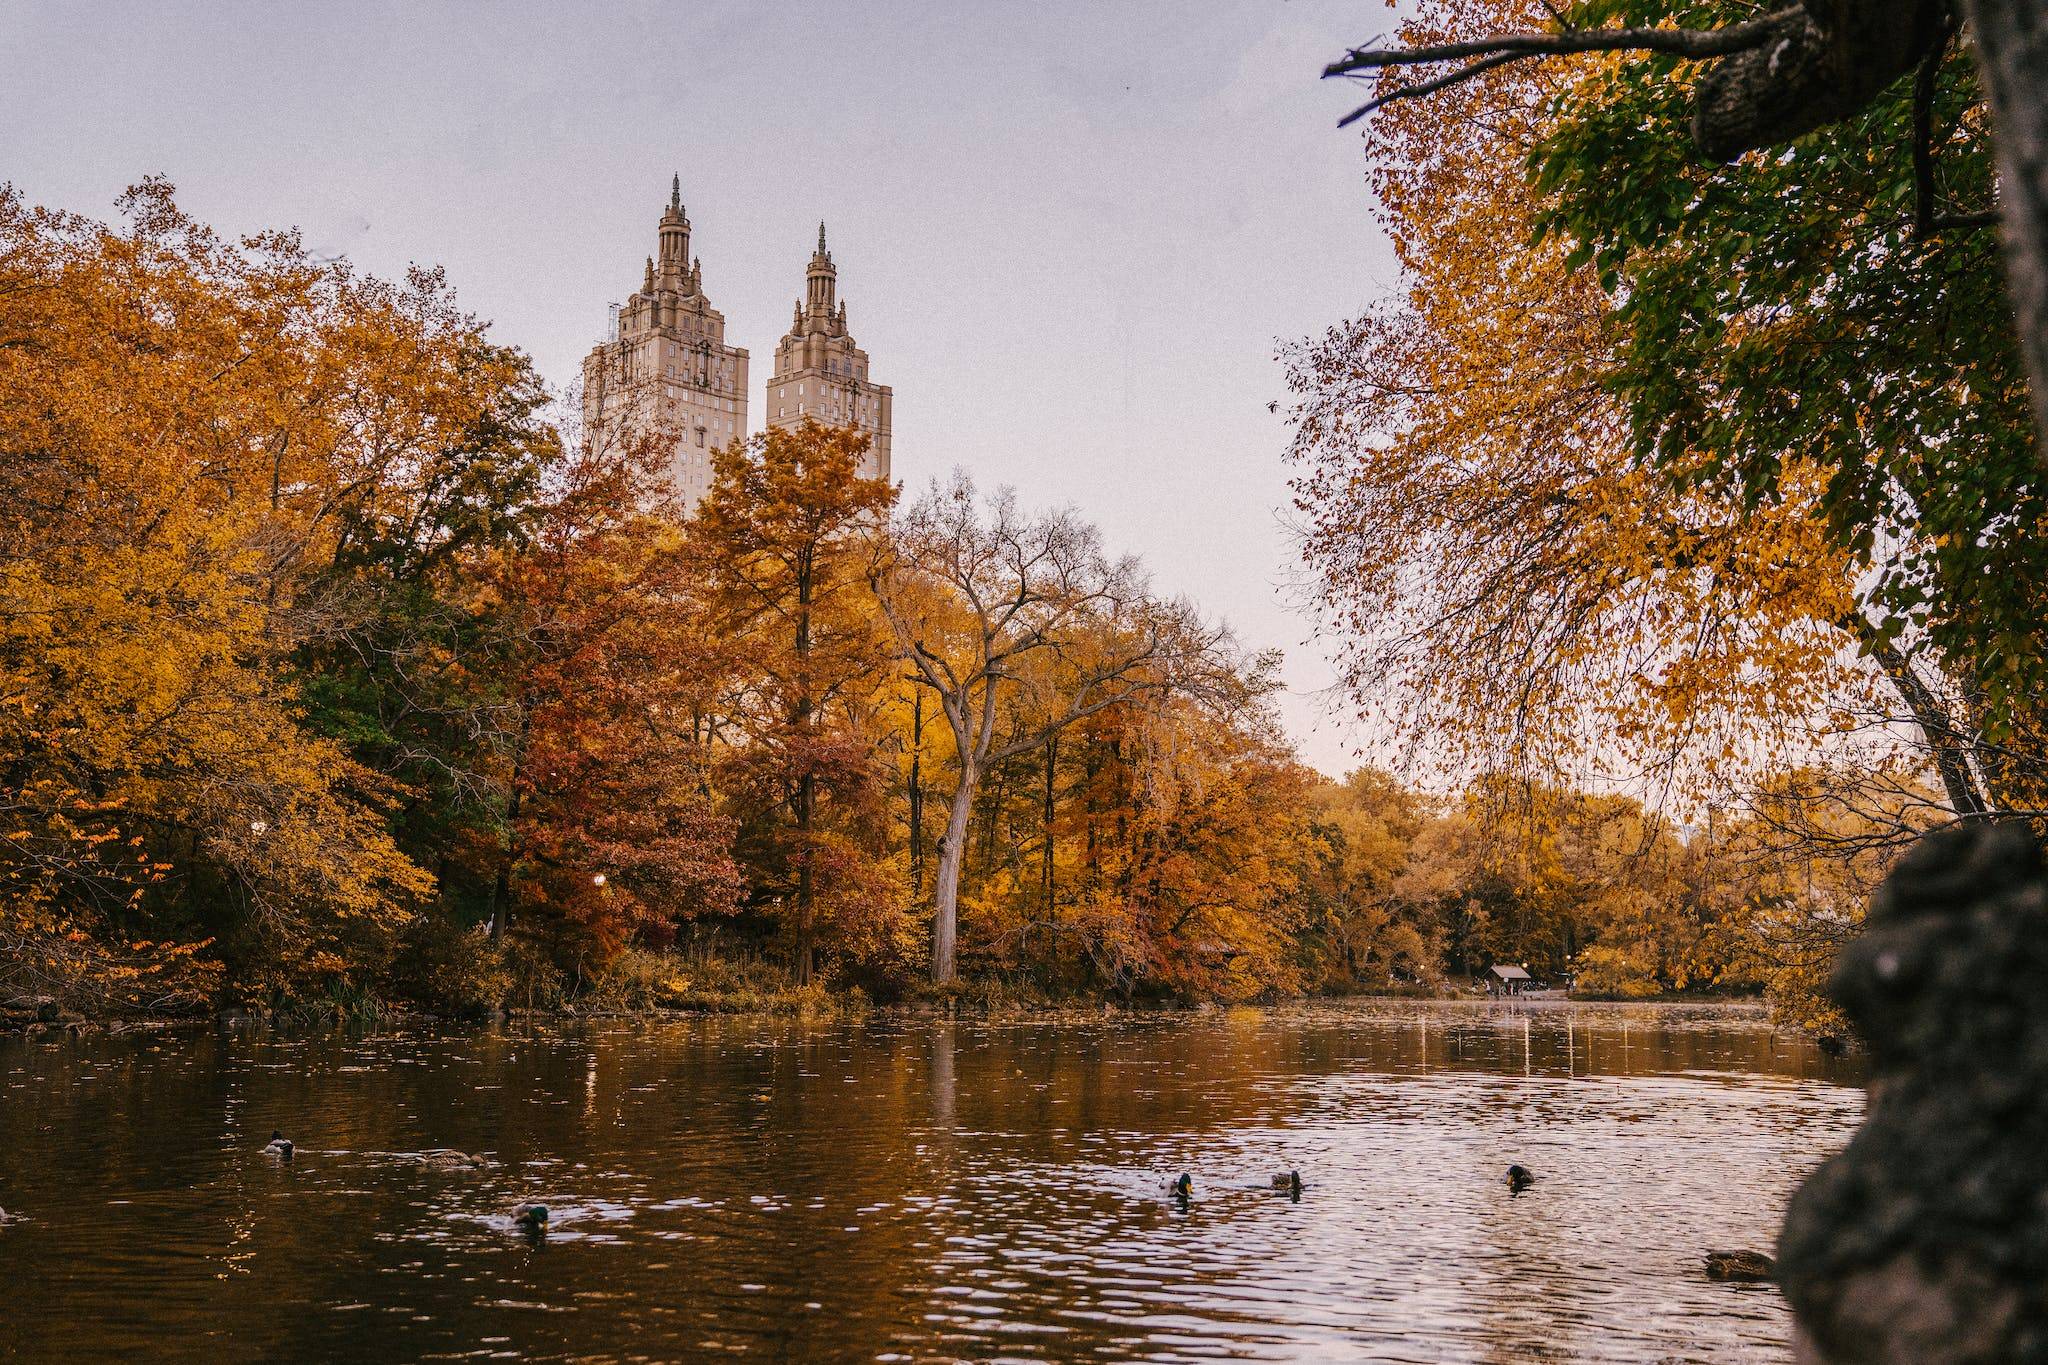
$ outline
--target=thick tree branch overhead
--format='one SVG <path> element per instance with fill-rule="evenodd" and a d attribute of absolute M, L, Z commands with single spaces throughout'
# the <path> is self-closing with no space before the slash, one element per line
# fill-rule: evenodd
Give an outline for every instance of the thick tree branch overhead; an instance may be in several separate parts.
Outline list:
<path fill-rule="evenodd" d="M 1706 64 L 1695 88 L 1691 135 L 1703 155 L 1718 162 L 1782 143 L 1855 114 L 1940 51 L 1958 29 L 1966 26 L 1991 107 L 2011 293 L 2044 455 L 2048 455 L 2048 5 L 2041 0 L 1806 0 L 1747 21 L 1716 28 L 1575 28 L 1562 16 L 1552 31 L 1505 34 L 1445 44 L 1355 49 L 1325 68 L 1324 76 L 1381 81 L 1376 97 L 1339 121 L 1345 126 L 1394 101 L 1421 97 L 1515 61 L 1592 52 L 1656 52 Z M 1923 189 L 1914 216 L 1919 230 L 1984 226 L 1989 214 L 1935 214 Z M 1416 80 L 1389 88 L 1386 72 L 1416 68 Z"/>
<path fill-rule="evenodd" d="M 1698 85 L 1693 121 L 1693 137 L 1706 157 L 1727 161 L 1749 150 L 1781 143 L 1853 114 L 1891 84 L 1915 69 L 1943 40 L 1952 15 L 1949 0 L 1808 0 L 1747 21 L 1715 29 L 1655 28 L 1572 28 L 1561 23 L 1556 31 L 1508 34 L 1425 47 L 1355 49 L 1325 69 L 1325 77 L 1364 78 L 1395 68 L 1430 68 L 1462 62 L 1449 71 L 1431 71 L 1412 84 L 1384 91 L 1341 121 L 1348 124 L 1395 100 L 1422 96 L 1512 61 L 1595 52 L 1657 53 L 1710 63 Z"/>

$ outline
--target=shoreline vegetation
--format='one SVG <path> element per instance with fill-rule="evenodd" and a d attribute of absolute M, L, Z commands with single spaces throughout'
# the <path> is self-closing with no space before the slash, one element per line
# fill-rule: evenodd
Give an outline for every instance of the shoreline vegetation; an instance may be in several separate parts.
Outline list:
<path fill-rule="evenodd" d="M 516 1024 L 659 1023 L 720 1018 L 813 1022 L 939 1018 L 998 1023 L 1091 1023 L 1105 1019 L 1168 1018 L 1242 1009 L 1273 1013 L 1382 1004 L 1458 1004 L 1489 1008 L 1621 1005 L 1750 1007 L 1788 1035 L 1809 1035 L 1809 1031 L 1787 1022 L 1756 992 L 1685 990 L 1644 997 L 1543 992 L 1520 997 L 1490 997 L 1481 985 L 1293 995 L 1235 1002 L 1184 999 L 1114 1000 L 1097 995 L 1054 998 L 1033 990 L 985 982 L 951 992 L 923 992 L 881 1003 L 858 989 L 833 991 L 816 984 L 799 987 L 786 981 L 740 987 L 637 993 L 609 989 L 572 1003 L 542 1008 L 512 1004 L 495 1010 L 455 1014 L 401 1002 L 364 998 L 343 1002 L 295 1001 L 279 1007 L 243 1006 L 169 1013 L 144 1008 L 89 1015 L 62 1006 L 51 998 L 0 1003 L 0 1038 L 54 1039 L 100 1033 L 183 1032 L 222 1025 L 318 1029 L 351 1026 L 465 1028 Z"/>

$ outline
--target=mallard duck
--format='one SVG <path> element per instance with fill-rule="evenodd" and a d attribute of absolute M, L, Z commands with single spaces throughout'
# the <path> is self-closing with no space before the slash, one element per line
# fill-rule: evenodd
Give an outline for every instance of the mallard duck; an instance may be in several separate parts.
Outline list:
<path fill-rule="evenodd" d="M 1506 1171 L 1505 1182 L 1513 1193 L 1519 1193 L 1529 1188 L 1536 1181 L 1533 1173 L 1519 1165 L 1511 1165 Z"/>
<path fill-rule="evenodd" d="M 1169 1184 L 1168 1189 L 1171 1196 L 1176 1200 L 1184 1203 L 1191 1198 L 1193 1190 L 1193 1183 L 1191 1175 L 1184 1172 L 1173 1179 Z"/>
<path fill-rule="evenodd" d="M 1771 1256 L 1752 1250 L 1707 1252 L 1703 1257 L 1706 1273 L 1711 1280 L 1752 1283 L 1769 1282 L 1775 1279 L 1775 1262 Z"/>
<path fill-rule="evenodd" d="M 263 1149 L 265 1154 L 287 1161 L 292 1159 L 294 1152 L 294 1145 L 291 1140 L 284 1137 L 279 1130 L 274 1129 L 267 1144 Z"/>
<path fill-rule="evenodd" d="M 1274 1175 L 1269 1183 L 1273 1189 L 1287 1193 L 1295 1197 L 1299 1197 L 1304 1187 L 1297 1170 Z"/>
<path fill-rule="evenodd" d="M 529 1234 L 538 1236 L 545 1233 L 549 1224 L 549 1211 L 546 1206 L 539 1204 L 521 1205 L 514 1213 L 513 1221 L 516 1226 Z"/>
<path fill-rule="evenodd" d="M 468 1154 L 456 1149 L 431 1149 L 418 1154 L 417 1159 L 421 1164 L 439 1169 L 453 1170 L 460 1169 L 478 1169 L 488 1164 L 483 1157 Z"/>

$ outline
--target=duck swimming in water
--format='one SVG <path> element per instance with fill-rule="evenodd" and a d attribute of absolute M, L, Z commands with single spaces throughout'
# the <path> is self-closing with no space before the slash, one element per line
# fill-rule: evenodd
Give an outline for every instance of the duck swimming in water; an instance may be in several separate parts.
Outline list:
<path fill-rule="evenodd" d="M 1274 1175 L 1270 1182 L 1271 1188 L 1288 1194 L 1297 1200 L 1303 1192 L 1304 1186 L 1298 1171 L 1290 1171 Z"/>
<path fill-rule="evenodd" d="M 422 1165 L 438 1169 L 449 1170 L 479 1169 L 489 1164 L 483 1157 L 468 1154 L 456 1149 L 431 1149 L 418 1154 L 415 1159 Z"/>
<path fill-rule="evenodd" d="M 1193 1184 L 1191 1175 L 1184 1172 L 1169 1183 L 1169 1193 L 1178 1202 L 1185 1205 L 1191 1197 L 1193 1190 Z"/>
<path fill-rule="evenodd" d="M 1750 1250 L 1707 1252 L 1704 1257 L 1705 1272 L 1710 1279 L 1742 1283 L 1764 1283 L 1774 1280 L 1776 1272 L 1773 1258 L 1763 1253 Z"/>
<path fill-rule="evenodd" d="M 1505 1180 L 1512 1193 L 1519 1194 L 1535 1183 L 1535 1176 L 1525 1168 L 1519 1165 L 1511 1165 L 1507 1171 Z"/>
<path fill-rule="evenodd" d="M 294 1144 L 282 1135 L 279 1130 L 274 1129 L 267 1144 L 263 1149 L 265 1154 L 287 1161 L 292 1159 L 294 1152 Z"/>
<path fill-rule="evenodd" d="M 513 1221 L 516 1226 L 530 1235 L 537 1236 L 545 1234 L 549 1224 L 549 1211 L 545 1205 L 535 1204 L 521 1205 L 514 1213 Z"/>

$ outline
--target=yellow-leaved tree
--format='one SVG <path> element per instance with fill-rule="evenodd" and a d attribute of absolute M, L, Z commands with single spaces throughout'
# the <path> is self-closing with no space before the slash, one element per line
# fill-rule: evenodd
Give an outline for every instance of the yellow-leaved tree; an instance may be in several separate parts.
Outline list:
<path fill-rule="evenodd" d="M 292 651 L 347 625 L 348 598 L 317 586 L 344 530 L 396 515 L 434 453 L 469 440 L 509 390 L 534 386 L 524 358 L 489 345 L 431 272 L 389 285 L 313 257 L 287 232 L 227 241 L 183 215 L 166 183 L 149 180 L 122 198 L 122 227 L 25 205 L 13 189 L 0 190 L 0 490 L 0 910 L 11 970 L 29 988 L 73 988 L 96 980 L 124 998 L 147 996 L 159 944 L 212 939 L 251 991 L 305 976 L 348 979 L 433 881 L 396 847 L 385 824 L 393 786 L 308 728 L 289 664 Z M 59 945 L 98 944 L 93 960 Z"/>
<path fill-rule="evenodd" d="M 1598 66 L 1517 65 L 1381 111 L 1369 127 L 1374 187 L 1405 274 L 1403 297 L 1290 350 L 1304 554 L 1324 611 L 1347 640 L 1343 680 L 1354 698 L 1418 754 L 1457 779 L 1504 773 L 1517 782 L 1480 788 L 1503 793 L 1542 783 L 1632 787 L 1684 817 L 1752 800 L 1779 772 L 1821 764 L 1908 794 L 1894 833 L 1907 838 L 1930 814 L 1964 818 L 1992 805 L 2013 755 L 1983 741 L 1970 693 L 1922 634 L 1885 615 L 1866 595 L 1892 545 L 1845 549 L 1826 519 L 1830 469 L 1787 449 L 1762 494 L 1671 463 L 1651 468 L 1632 444 L 1628 411 L 1613 391 L 1622 331 L 1596 265 L 1536 232 L 1543 196 L 1521 173 L 1568 81 L 1599 79 Z M 1435 0 L 1403 27 L 1403 41 L 1425 44 L 1477 26 L 1549 21 L 1538 5 Z M 1896 779 L 1899 761 L 1926 771 L 1927 784 Z"/>

